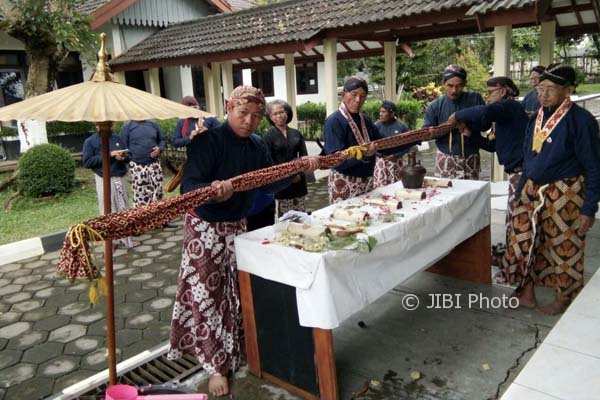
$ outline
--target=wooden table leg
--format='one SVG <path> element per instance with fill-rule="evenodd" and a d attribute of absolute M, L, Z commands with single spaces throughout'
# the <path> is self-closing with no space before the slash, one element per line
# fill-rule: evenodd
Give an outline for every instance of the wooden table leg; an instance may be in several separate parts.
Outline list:
<path fill-rule="evenodd" d="M 315 361 L 317 369 L 319 384 L 320 400 L 339 400 L 339 392 L 338 388 L 333 343 L 332 331 L 328 329 L 313 328 L 313 334 L 315 349 Z"/>
<path fill-rule="evenodd" d="M 251 278 L 249 273 L 242 271 L 238 271 L 243 323 L 245 342 L 246 354 L 248 365 L 250 372 L 256 376 L 261 377 L 261 368 L 257 334 L 254 306 L 252 291 Z"/>
<path fill-rule="evenodd" d="M 489 225 L 457 246 L 445 257 L 427 271 L 456 278 L 478 283 L 491 284 L 491 232 Z"/>

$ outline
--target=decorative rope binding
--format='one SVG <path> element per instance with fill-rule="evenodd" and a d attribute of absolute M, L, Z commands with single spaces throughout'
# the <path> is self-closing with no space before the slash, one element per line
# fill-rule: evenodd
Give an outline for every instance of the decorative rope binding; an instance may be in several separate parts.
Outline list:
<path fill-rule="evenodd" d="M 96 300 L 103 291 L 106 283 L 99 270 L 91 260 L 89 241 L 113 240 L 131 236 L 136 236 L 155 229 L 159 229 L 167 223 L 188 211 L 194 209 L 208 201 L 216 195 L 216 190 L 208 185 L 185 194 L 121 212 L 97 217 L 71 227 L 65 238 L 57 267 L 57 273 L 71 280 L 85 278 L 91 281 L 89 296 L 91 301 Z M 289 162 L 246 173 L 231 179 L 234 191 L 239 192 L 251 190 L 294 175 L 308 168 L 309 162 L 307 156 Z M 446 123 L 438 126 L 416 130 L 374 141 L 378 150 L 383 150 L 439 137 L 449 132 L 452 126 Z M 353 147 L 328 155 L 318 157 L 319 169 L 329 169 L 350 158 L 362 159 L 368 144 Z"/>

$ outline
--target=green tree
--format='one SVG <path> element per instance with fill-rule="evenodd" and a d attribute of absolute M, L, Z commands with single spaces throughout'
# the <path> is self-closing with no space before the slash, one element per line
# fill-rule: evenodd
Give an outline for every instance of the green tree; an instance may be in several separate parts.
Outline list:
<path fill-rule="evenodd" d="M 426 85 L 431 82 L 440 82 L 442 70 L 449 64 L 458 64 L 464 67 L 469 73 L 469 89 L 485 89 L 485 82 L 488 78 L 487 65 L 483 64 L 478 56 L 476 42 L 467 39 L 451 38 L 441 38 L 412 44 L 412 48 L 415 55 L 413 59 L 402 53 L 397 55 L 397 83 L 403 85 L 409 90 Z M 371 57 L 363 60 L 373 82 L 383 83 L 385 67 L 383 57 Z"/>
<path fill-rule="evenodd" d="M 45 93 L 50 90 L 54 82 L 58 68 L 70 51 L 76 51 L 83 52 L 95 48 L 96 36 L 90 29 L 89 17 L 76 12 L 77 7 L 83 0 L 0 0 L 0 30 L 24 43 L 28 60 L 28 71 L 25 90 L 25 98 Z"/>

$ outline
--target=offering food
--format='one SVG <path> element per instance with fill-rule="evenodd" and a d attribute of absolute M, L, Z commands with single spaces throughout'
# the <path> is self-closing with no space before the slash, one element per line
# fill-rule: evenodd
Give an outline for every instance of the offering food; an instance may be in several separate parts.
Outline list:
<path fill-rule="evenodd" d="M 392 210 L 402 209 L 402 202 L 395 198 L 372 198 L 366 197 L 363 202 L 368 205 L 383 207 L 390 208 L 388 209 Z"/>
<path fill-rule="evenodd" d="M 376 240 L 364 233 L 364 227 L 345 221 L 339 221 L 338 224 L 330 223 L 327 226 L 319 224 L 312 225 L 303 223 L 287 222 L 276 225 L 276 230 L 275 241 L 280 244 L 311 252 L 321 252 L 327 250 L 355 250 L 361 252 L 368 252 L 372 250 L 376 244 Z"/>
<path fill-rule="evenodd" d="M 332 235 L 340 237 L 346 237 L 364 231 L 364 226 L 348 225 L 345 226 L 335 222 L 326 222 L 326 225 L 329 229 Z"/>
<path fill-rule="evenodd" d="M 411 189 L 400 189 L 400 190 L 396 192 L 396 197 L 401 199 L 404 200 L 422 200 L 426 199 L 427 196 L 425 191 L 419 189 L 415 190 Z"/>
<path fill-rule="evenodd" d="M 329 231 L 327 227 L 320 225 L 313 225 L 301 223 L 290 222 L 286 222 L 276 235 L 276 241 L 284 245 L 293 247 L 309 251 L 319 252 L 324 250 L 329 240 L 327 235 Z"/>
<path fill-rule="evenodd" d="M 368 212 L 357 209 L 347 209 L 339 208 L 334 210 L 331 216 L 332 219 L 337 220 L 352 222 L 358 224 L 366 224 L 370 218 L 370 216 Z"/>
<path fill-rule="evenodd" d="M 424 187 L 439 188 L 445 188 L 452 187 L 452 182 L 451 180 L 441 179 L 437 179 L 425 178 L 424 181 Z"/>

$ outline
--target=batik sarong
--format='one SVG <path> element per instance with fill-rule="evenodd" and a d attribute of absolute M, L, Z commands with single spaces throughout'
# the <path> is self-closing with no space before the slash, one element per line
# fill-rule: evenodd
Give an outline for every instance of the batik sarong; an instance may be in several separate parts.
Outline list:
<path fill-rule="evenodd" d="M 163 172 L 160 163 L 156 162 L 146 165 L 136 163 L 132 161 L 129 163 L 130 169 L 129 168 L 132 183 L 134 207 L 136 207 L 160 200 L 163 198 Z"/>
<path fill-rule="evenodd" d="M 519 288 L 531 282 L 537 285 L 554 288 L 559 295 L 568 300 L 573 298 L 582 289 L 583 281 L 585 236 L 578 233 L 580 222 L 580 209 L 583 204 L 585 184 L 582 176 L 557 181 L 541 187 L 528 180 L 514 204 L 512 217 L 508 229 L 508 239 L 506 252 L 502 260 L 502 271 L 508 284 L 517 284 Z"/>
<path fill-rule="evenodd" d="M 508 191 L 507 208 L 505 221 L 506 231 L 506 239 L 505 243 L 508 243 L 508 231 L 510 222 L 514 213 L 515 200 L 516 190 L 519 182 L 521 178 L 521 172 L 517 172 L 508 175 Z"/>
<path fill-rule="evenodd" d="M 241 308 L 238 279 L 234 247 L 234 237 L 246 231 L 246 221 L 212 223 L 205 221 L 190 212 L 184 216 L 184 232 L 182 258 L 178 280 L 178 285 L 171 323 L 169 359 L 180 358 L 184 352 L 196 357 L 204 370 L 209 374 L 219 373 L 224 376 L 240 367 L 243 356 L 243 338 Z"/>
<path fill-rule="evenodd" d="M 331 204 L 369 192 L 373 189 L 373 181 L 371 177 L 367 178 L 349 176 L 338 172 L 331 168 L 328 179 L 329 203 Z"/>
<path fill-rule="evenodd" d="M 124 211 L 129 208 L 127 192 L 123 177 L 111 177 L 111 212 L 119 212 Z M 95 174 L 94 173 L 96 187 L 97 197 L 100 215 L 104 215 L 104 206 L 103 199 L 104 197 L 103 178 Z M 133 241 L 131 237 L 127 237 L 119 240 L 126 248 L 133 248 Z"/>
<path fill-rule="evenodd" d="M 402 157 L 394 155 L 392 156 L 383 157 L 377 156 L 373 176 L 373 186 L 376 188 L 384 186 L 400 181 L 402 172 L 403 162 Z"/>
<path fill-rule="evenodd" d="M 436 168 L 435 175 L 438 177 L 456 179 L 478 180 L 480 171 L 480 158 L 479 154 L 473 154 L 465 158 L 458 155 L 448 155 L 438 150 L 436 154 Z"/>
<path fill-rule="evenodd" d="M 305 212 L 306 208 L 305 202 L 306 196 L 301 196 L 296 198 L 286 199 L 276 199 L 276 217 L 279 218 L 287 212 L 291 210 Z"/>

